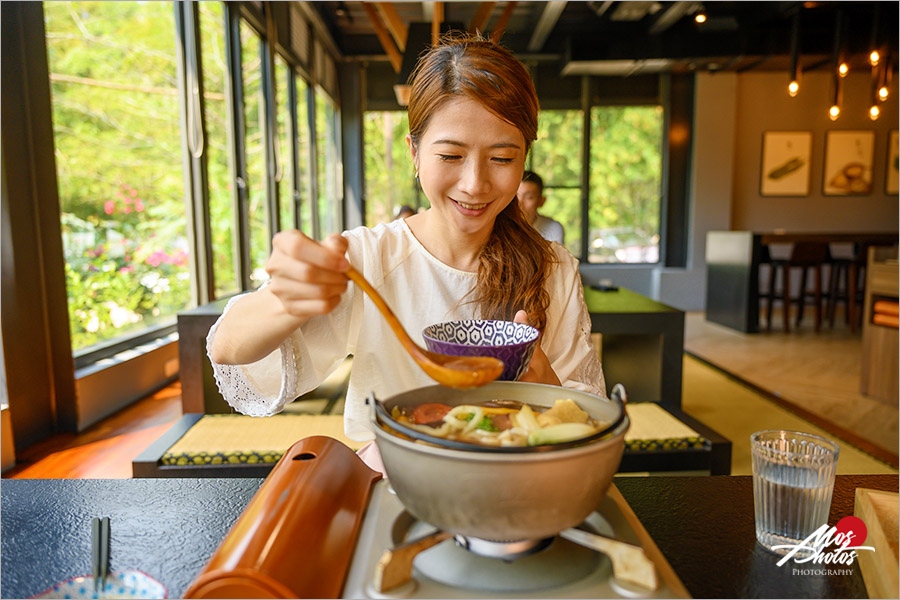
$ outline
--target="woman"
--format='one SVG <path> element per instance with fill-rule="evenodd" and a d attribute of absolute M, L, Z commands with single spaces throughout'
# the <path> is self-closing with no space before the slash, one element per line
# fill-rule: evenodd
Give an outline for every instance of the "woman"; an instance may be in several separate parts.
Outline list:
<path fill-rule="evenodd" d="M 431 204 L 429 210 L 370 229 L 361 227 L 317 242 L 294 230 L 277 233 L 266 268 L 271 278 L 262 289 L 233 300 L 209 333 L 208 348 L 220 389 L 226 400 L 240 412 L 258 416 L 272 415 L 298 396 L 316 387 L 351 353 L 354 359 L 345 408 L 345 432 L 352 440 L 372 440 L 363 399 L 373 392 L 382 399 L 410 389 L 435 384 L 408 356 L 372 302 L 343 273 L 351 263 L 378 289 L 410 334 L 416 339 L 427 325 L 448 320 L 486 318 L 528 322 L 542 331 L 541 341 L 522 380 L 566 386 L 606 395 L 599 359 L 590 341 L 590 324 L 575 259 L 562 246 L 547 242 L 527 223 L 515 199 L 530 145 L 537 135 L 538 101 L 528 72 L 506 49 L 479 37 L 447 38 L 423 56 L 412 76 L 407 141 L 421 187 Z"/>

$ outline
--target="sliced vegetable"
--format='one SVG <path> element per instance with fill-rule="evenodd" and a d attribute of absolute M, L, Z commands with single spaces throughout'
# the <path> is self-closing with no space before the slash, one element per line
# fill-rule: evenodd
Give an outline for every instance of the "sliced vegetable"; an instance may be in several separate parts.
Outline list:
<path fill-rule="evenodd" d="M 576 440 L 591 435 L 597 431 L 597 429 L 587 424 L 579 423 L 561 423 L 559 424 L 534 430 L 529 433 L 528 440 L 528 444 L 532 446 L 561 443 Z"/>
<path fill-rule="evenodd" d="M 515 414 L 518 426 L 527 431 L 531 431 L 539 429 L 540 427 L 532 410 L 528 405 L 524 405 L 518 413 Z"/>
<path fill-rule="evenodd" d="M 479 429 L 487 431 L 495 432 L 499 430 L 494 424 L 490 416 L 486 415 L 476 424 L 476 429 Z"/>

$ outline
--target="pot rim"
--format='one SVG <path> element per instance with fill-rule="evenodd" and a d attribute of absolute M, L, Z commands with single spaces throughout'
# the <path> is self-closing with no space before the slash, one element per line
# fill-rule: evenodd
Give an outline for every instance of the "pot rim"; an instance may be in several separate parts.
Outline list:
<path fill-rule="evenodd" d="M 366 399 L 370 412 L 370 419 L 374 428 L 396 440 L 409 442 L 384 428 L 388 427 L 413 439 L 424 442 L 433 447 L 471 454 L 512 455 L 516 456 L 547 453 L 558 454 L 568 450 L 603 442 L 606 438 L 615 439 L 620 426 L 627 421 L 623 433 L 630 428 L 630 420 L 627 415 L 624 404 L 619 396 L 614 393 L 612 398 L 606 398 L 579 390 L 567 389 L 568 394 L 587 395 L 599 400 L 604 400 L 618 407 L 617 418 L 609 425 L 595 434 L 567 442 L 534 446 L 512 446 L 508 447 L 488 446 L 452 440 L 448 440 L 412 429 L 394 420 L 384 407 L 384 403 L 376 398 L 374 392 Z M 544 384 L 528 383 L 529 386 L 539 386 L 554 390 L 566 389 L 559 386 Z M 429 386 L 418 390 L 426 390 L 442 386 Z M 423 447 L 423 444 L 410 442 L 416 447 Z M 406 393 L 417 391 L 409 389 Z"/>
<path fill-rule="evenodd" d="M 528 463 L 571 459 L 580 455 L 594 453 L 613 445 L 624 442 L 624 437 L 630 427 L 630 419 L 626 413 L 616 429 L 603 438 L 562 448 L 549 448 L 543 451 L 521 452 L 488 452 L 434 445 L 405 439 L 393 434 L 376 423 L 376 445 L 382 437 L 387 442 L 417 453 L 423 453 L 450 459 L 479 462 L 491 462 L 514 463 L 524 461 Z M 477 449 L 488 448 L 469 444 Z"/>

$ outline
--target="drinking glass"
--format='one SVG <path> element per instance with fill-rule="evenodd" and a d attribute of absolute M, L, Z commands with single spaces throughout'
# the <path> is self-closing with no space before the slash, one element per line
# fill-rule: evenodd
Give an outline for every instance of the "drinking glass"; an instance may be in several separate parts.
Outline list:
<path fill-rule="evenodd" d="M 750 435 L 751 447 L 756 537 L 759 543 L 769 551 L 782 555 L 789 553 L 790 548 L 774 548 L 778 545 L 798 545 L 817 529 L 826 523 L 829 515 L 839 448 L 836 444 L 822 437 L 806 433 L 781 430 L 765 430 Z M 810 553 L 801 551 L 795 555 L 799 558 Z"/>

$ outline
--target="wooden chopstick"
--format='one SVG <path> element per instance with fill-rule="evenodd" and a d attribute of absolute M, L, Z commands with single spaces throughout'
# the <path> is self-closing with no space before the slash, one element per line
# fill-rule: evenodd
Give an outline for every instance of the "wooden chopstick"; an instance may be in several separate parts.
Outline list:
<path fill-rule="evenodd" d="M 109 563 L 110 535 L 110 521 L 108 517 L 98 518 L 94 517 L 92 521 L 92 572 L 94 579 L 94 587 L 95 591 L 101 591 L 105 589 Z"/>
<path fill-rule="evenodd" d="M 95 592 L 99 590 L 100 583 L 101 541 L 101 520 L 96 517 L 92 519 L 92 572 Z"/>

